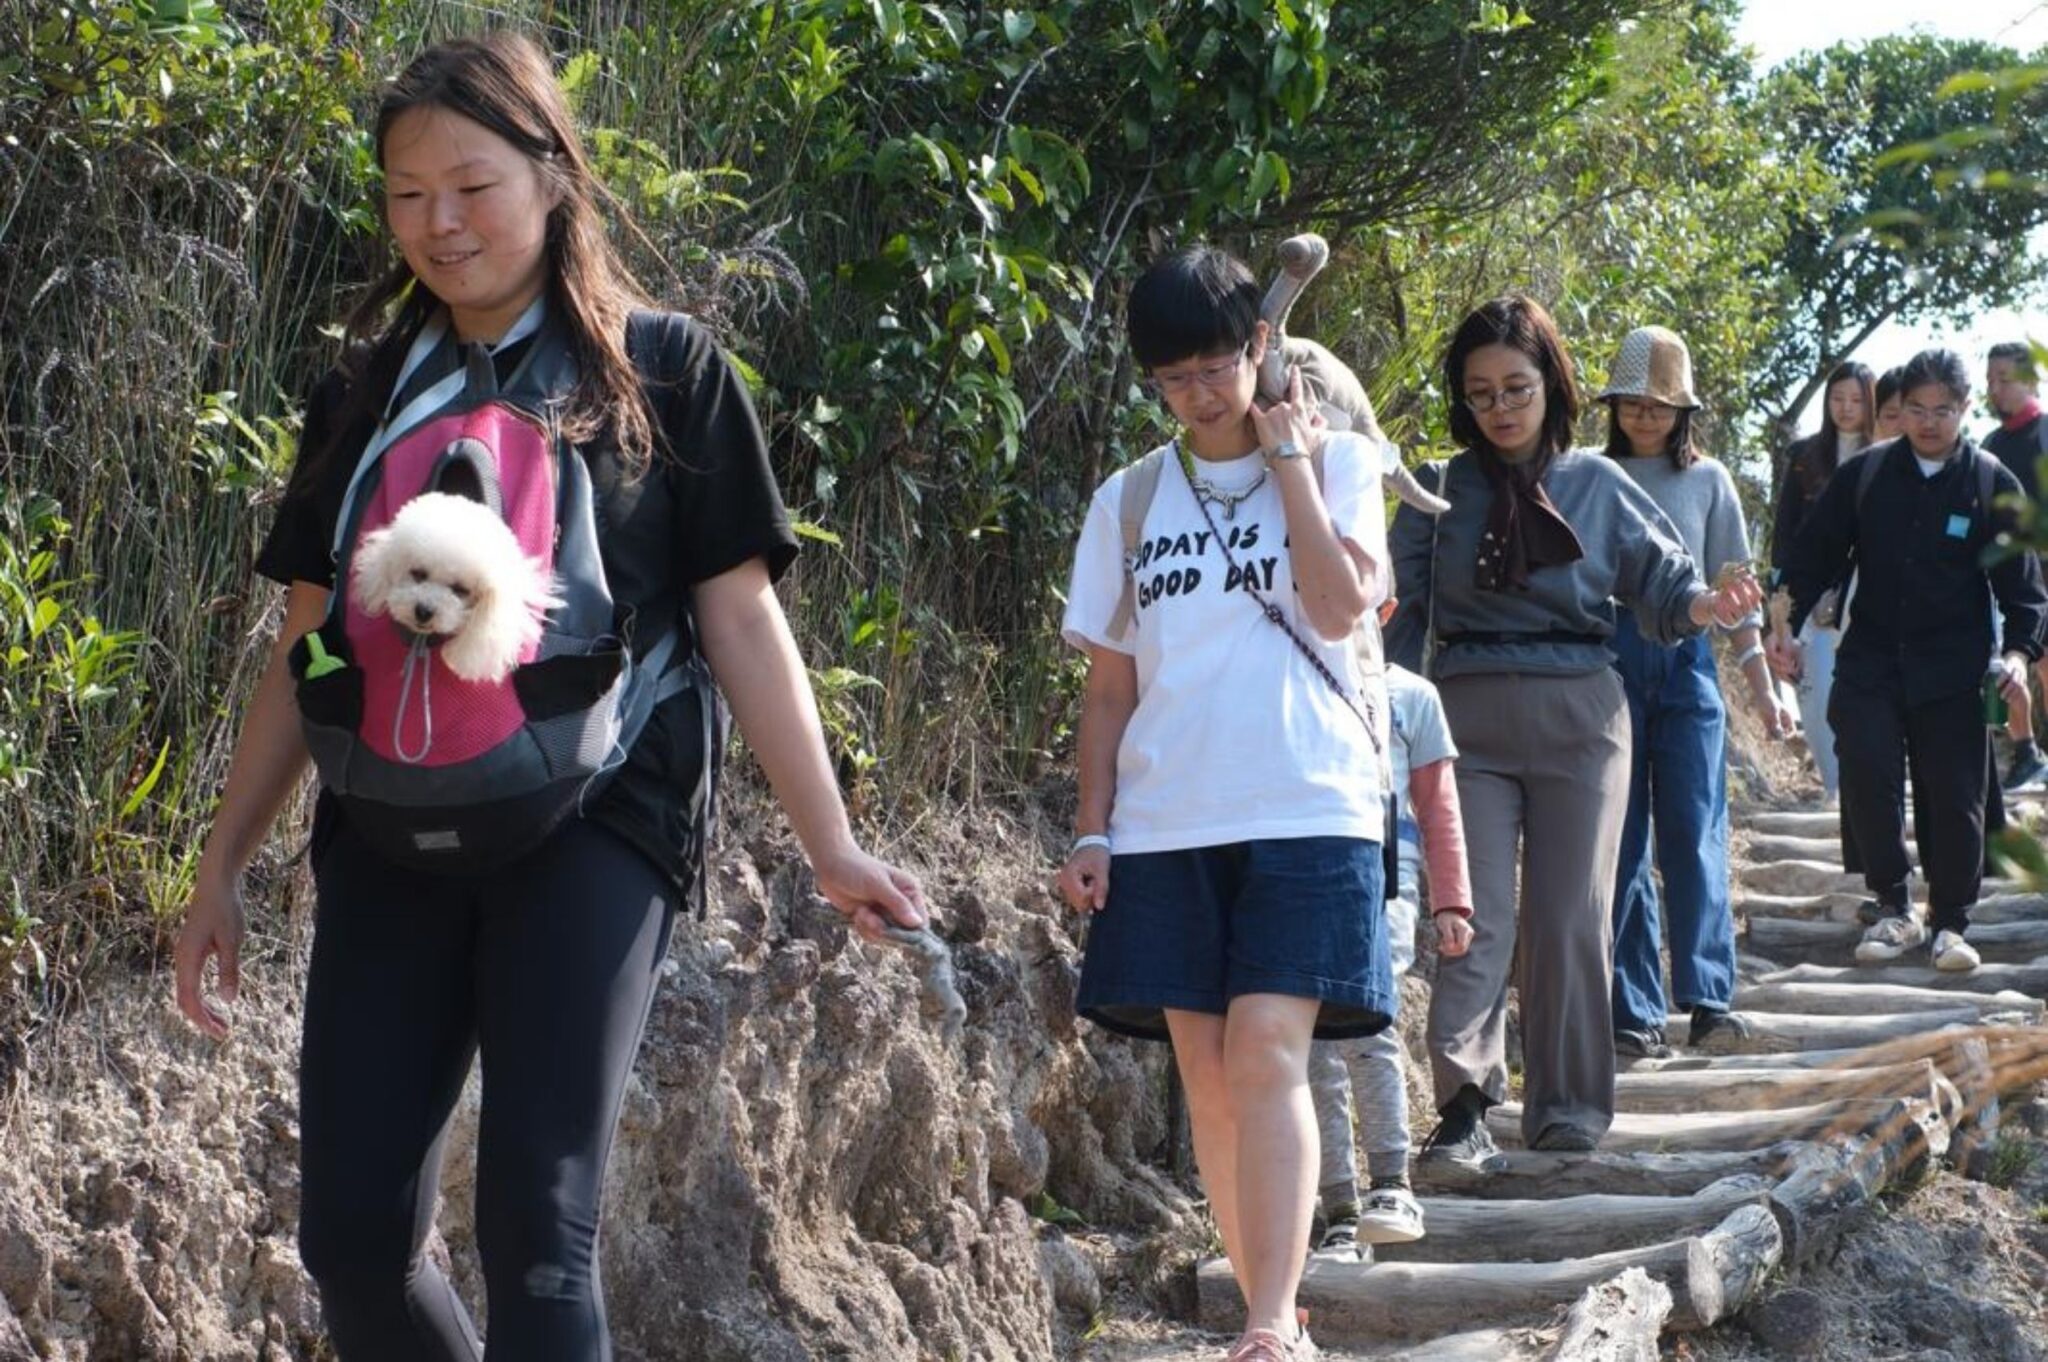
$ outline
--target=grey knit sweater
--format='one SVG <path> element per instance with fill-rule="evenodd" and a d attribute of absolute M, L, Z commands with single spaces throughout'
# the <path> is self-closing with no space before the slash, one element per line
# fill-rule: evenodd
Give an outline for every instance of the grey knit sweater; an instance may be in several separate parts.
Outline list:
<path fill-rule="evenodd" d="M 1476 586 L 1473 567 L 1493 494 L 1475 455 L 1467 451 L 1442 465 L 1443 493 L 1453 508 L 1434 520 L 1404 504 L 1388 533 L 1403 618 L 1415 635 L 1432 623 L 1439 645 L 1430 671 L 1437 679 L 1480 673 L 1586 674 L 1611 666 L 1616 599 L 1633 609 L 1644 636 L 1667 645 L 1698 632 L 1688 616 L 1692 599 L 1708 591 L 1672 524 L 1649 495 L 1605 455 L 1574 450 L 1556 457 L 1542 485 L 1583 546 L 1585 556 L 1575 563 L 1533 570 L 1527 591 L 1487 591 Z M 1464 637 L 1501 634 L 1525 636 L 1506 640 Z"/>
<path fill-rule="evenodd" d="M 1647 492 L 1668 517 L 1699 571 L 1709 581 L 1727 563 L 1749 561 L 1750 553 L 1746 524 L 1732 476 L 1718 461 L 1702 456 L 1684 471 L 1677 468 L 1662 454 L 1650 457 L 1629 457 L 1618 465 Z M 1761 612 L 1753 612 L 1735 627 L 1761 626 Z"/>

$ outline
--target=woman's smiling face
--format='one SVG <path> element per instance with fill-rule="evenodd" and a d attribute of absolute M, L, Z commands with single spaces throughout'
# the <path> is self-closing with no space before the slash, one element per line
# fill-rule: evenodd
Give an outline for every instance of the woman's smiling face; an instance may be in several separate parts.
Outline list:
<path fill-rule="evenodd" d="M 504 139 L 473 120 L 439 107 L 424 106 L 404 111 L 391 123 L 384 144 L 387 222 L 405 260 L 419 280 L 449 308 L 458 334 L 465 340 L 497 340 L 542 290 L 547 276 L 547 221 L 557 201 L 535 162 Z"/>

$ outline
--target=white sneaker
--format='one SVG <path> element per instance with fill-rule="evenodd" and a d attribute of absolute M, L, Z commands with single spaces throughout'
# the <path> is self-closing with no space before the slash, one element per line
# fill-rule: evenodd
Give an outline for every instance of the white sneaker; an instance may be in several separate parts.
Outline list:
<path fill-rule="evenodd" d="M 1367 1190 L 1358 1219 L 1358 1237 L 1370 1244 L 1393 1244 L 1413 1242 L 1425 1236 L 1423 1208 L 1408 1189 L 1397 1187 L 1384 1187 Z"/>
<path fill-rule="evenodd" d="M 1936 934 L 1931 953 L 1935 967 L 1942 971 L 1963 972 L 1975 969 L 1982 962 L 1979 952 L 1965 940 L 1962 934 L 1949 930 L 1943 930 Z"/>
<path fill-rule="evenodd" d="M 1888 916 L 1866 930 L 1855 951 L 1855 959 L 1861 963 L 1882 963 L 1896 960 L 1906 952 L 1919 946 L 1927 940 L 1927 929 L 1918 917 L 1910 914 L 1900 916 Z"/>

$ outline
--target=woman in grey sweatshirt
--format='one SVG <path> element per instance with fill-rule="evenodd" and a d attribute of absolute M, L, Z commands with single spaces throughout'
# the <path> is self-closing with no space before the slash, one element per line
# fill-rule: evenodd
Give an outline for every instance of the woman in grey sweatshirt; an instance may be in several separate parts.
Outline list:
<path fill-rule="evenodd" d="M 1460 325 L 1443 363 L 1453 436 L 1466 449 L 1440 468 L 1440 489 L 1453 508 L 1434 521 L 1404 506 L 1389 536 L 1403 610 L 1436 638 L 1431 664 L 1461 756 L 1456 769 L 1472 878 L 1475 942 L 1465 956 L 1439 963 L 1428 1036 L 1442 1120 L 1420 1157 L 1484 1167 L 1495 1153 L 1482 1116 L 1506 1095 L 1505 997 L 1517 938 L 1525 1078 L 1523 1139 L 1531 1148 L 1581 1151 L 1596 1148 L 1613 1115 L 1611 907 L 1630 776 L 1631 733 L 1627 704 L 1610 647 L 1619 601 L 1648 640 L 1669 644 L 1714 624 L 1733 625 L 1762 601 L 1755 581 L 1744 578 L 1717 592 L 1704 582 L 1662 511 L 1609 459 L 1568 448 L 1579 404 L 1571 362 L 1549 315 L 1531 299 L 1510 296 L 1485 304 Z"/>

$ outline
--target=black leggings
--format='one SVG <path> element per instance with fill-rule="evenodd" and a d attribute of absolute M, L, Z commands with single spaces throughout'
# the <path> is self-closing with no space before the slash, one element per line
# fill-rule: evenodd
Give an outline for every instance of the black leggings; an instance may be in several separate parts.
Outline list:
<path fill-rule="evenodd" d="M 598 825 L 576 820 L 519 863 L 488 878 L 457 880 L 393 867 L 342 826 L 317 861 L 318 913 L 308 981 L 301 1060 L 302 1195 L 301 1258 L 319 1287 L 325 1322 L 342 1357 L 353 1362 L 473 1362 L 484 1353 L 474 1326 L 448 1280 L 426 1257 L 447 1126 L 474 1056 L 481 1052 L 484 1082 L 477 1155 L 476 1228 L 487 1293 L 491 1361 L 597 1362 L 611 1357 L 599 1279 L 597 1236 L 604 1165 L 673 918 L 674 894 L 668 880 L 626 841 Z"/>

